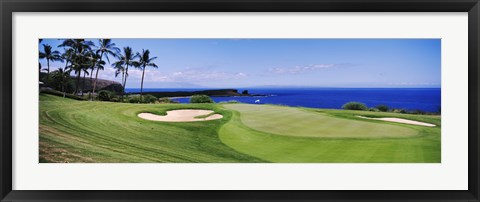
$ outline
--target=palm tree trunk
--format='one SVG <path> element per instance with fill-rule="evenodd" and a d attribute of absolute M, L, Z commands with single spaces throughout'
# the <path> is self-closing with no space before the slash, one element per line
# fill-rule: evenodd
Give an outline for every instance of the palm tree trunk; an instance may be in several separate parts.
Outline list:
<path fill-rule="evenodd" d="M 85 82 L 86 72 L 84 72 L 83 80 L 82 91 L 81 96 L 85 95 L 84 94 L 85 86 Z"/>
<path fill-rule="evenodd" d="M 92 78 L 94 69 L 92 69 L 90 73 L 90 77 L 89 81 L 90 87 L 92 84 Z M 89 93 L 89 99 L 91 102 L 92 95 L 90 90 Z"/>
<path fill-rule="evenodd" d="M 127 63 L 125 74 L 125 79 L 123 87 L 123 91 L 125 91 L 127 79 L 128 77 L 128 65 Z"/>
<path fill-rule="evenodd" d="M 96 89 L 96 87 L 98 76 L 99 68 L 97 68 L 96 73 L 96 74 L 93 86 L 92 94 L 94 94 Z M 93 101 L 93 97 L 92 95 L 92 99 Z"/>
<path fill-rule="evenodd" d="M 91 83 L 94 69 L 92 69 L 90 73 L 90 83 Z"/>
<path fill-rule="evenodd" d="M 144 79 L 145 65 L 143 68 L 142 74 L 141 85 L 140 100 L 142 103 L 143 101 L 143 83 Z"/>
<path fill-rule="evenodd" d="M 124 84 L 125 71 L 123 71 L 122 74 L 121 87 L 122 85 L 121 98 L 122 103 L 123 101 L 123 95 L 124 89 L 123 82 Z"/>
<path fill-rule="evenodd" d="M 122 103 L 123 101 L 124 93 L 125 91 L 126 83 L 128 75 L 128 67 L 129 67 L 127 63 L 126 68 L 124 74 L 124 79 L 122 87 Z"/>
<path fill-rule="evenodd" d="M 49 74 L 49 61 L 47 57 L 47 76 L 45 82 L 45 86 L 49 87 L 48 86 Z"/>
<path fill-rule="evenodd" d="M 92 93 L 94 94 L 96 89 L 96 87 L 98 76 L 99 68 L 97 68 L 96 72 L 95 81 L 94 81 Z M 100 56 L 100 60 L 102 60 L 103 56 L 103 51 Z M 108 58 L 108 55 L 107 56 Z"/>
<path fill-rule="evenodd" d="M 62 75 L 63 79 L 62 88 L 63 94 L 63 98 L 67 97 L 66 96 L 66 89 L 65 91 L 66 82 L 68 81 L 67 79 L 70 75 Z M 65 74 L 66 74 L 65 71 L 66 72 L 68 65 L 68 60 L 66 60 L 66 64 L 64 68 L 64 73 Z"/>
<path fill-rule="evenodd" d="M 77 73 L 76 86 L 75 84 L 76 89 L 75 89 L 74 93 L 75 97 L 77 95 L 80 83 L 80 78 L 81 72 L 79 72 Z"/>

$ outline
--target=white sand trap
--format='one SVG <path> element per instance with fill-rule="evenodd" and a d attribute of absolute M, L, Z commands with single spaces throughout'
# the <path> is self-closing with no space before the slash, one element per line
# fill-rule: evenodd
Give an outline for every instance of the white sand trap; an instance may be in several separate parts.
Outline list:
<path fill-rule="evenodd" d="M 385 121 L 401 123 L 407 124 L 418 125 L 432 127 L 436 126 L 433 124 L 422 122 L 410 120 L 399 118 L 373 118 L 361 116 L 357 116 L 357 117 L 362 118 L 374 120 L 378 120 Z"/>
<path fill-rule="evenodd" d="M 219 114 L 214 114 L 205 118 L 196 118 L 194 117 L 206 115 L 213 113 L 215 111 L 209 110 L 170 110 L 172 111 L 167 111 L 167 115 L 163 116 L 157 115 L 150 113 L 142 113 L 138 114 L 138 117 L 148 120 L 156 121 L 171 122 L 186 122 L 201 121 L 205 121 L 219 119 L 223 118 L 223 116 Z"/>

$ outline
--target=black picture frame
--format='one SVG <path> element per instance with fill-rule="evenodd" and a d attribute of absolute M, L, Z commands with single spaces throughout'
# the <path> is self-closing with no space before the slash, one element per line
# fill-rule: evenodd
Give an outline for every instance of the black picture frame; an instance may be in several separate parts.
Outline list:
<path fill-rule="evenodd" d="M 479 119 L 479 94 L 478 90 L 479 82 L 479 54 L 480 38 L 479 31 L 480 7 L 479 0 L 338 0 L 233 0 L 226 1 L 216 0 L 90 0 L 0 0 L 1 19 L 1 37 L 0 74 L 1 78 L 0 99 L 1 134 L 0 139 L 0 198 L 4 201 L 154 201 L 310 201 L 363 201 L 461 201 L 479 201 L 479 135 L 478 131 Z M 12 12 L 468 12 L 468 83 L 469 87 L 468 112 L 469 125 L 468 132 L 468 157 L 469 161 L 468 170 L 468 190 L 460 191 L 451 190 L 413 191 L 378 191 L 374 190 L 364 191 L 235 191 L 117 191 L 36 191 L 12 190 L 12 55 Z"/>

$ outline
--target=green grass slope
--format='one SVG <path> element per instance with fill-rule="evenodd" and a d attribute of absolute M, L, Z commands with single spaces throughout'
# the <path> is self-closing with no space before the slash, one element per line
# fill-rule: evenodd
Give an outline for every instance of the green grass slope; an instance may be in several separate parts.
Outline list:
<path fill-rule="evenodd" d="M 155 104 L 130 104 L 102 102 L 77 101 L 49 95 L 41 94 L 40 99 L 40 162 L 172 162 L 258 162 L 262 160 L 240 153 L 223 144 L 219 139 L 217 133 L 218 128 L 230 119 L 231 115 L 229 111 L 220 109 L 217 105 L 211 104 Z M 193 108 L 210 109 L 222 114 L 224 119 L 202 122 L 174 123 L 159 122 L 144 120 L 136 116 L 141 112 L 150 112 L 162 114 L 170 109 Z"/>
<path fill-rule="evenodd" d="M 46 162 L 197 162 L 343 162 L 347 163 L 360 162 L 440 162 L 440 139 L 441 121 L 439 116 L 427 116 L 358 111 L 300 108 L 265 105 L 225 104 L 136 104 L 80 101 L 44 94 L 40 94 L 40 123 L 39 162 Z M 161 115 L 171 109 L 209 109 L 223 115 L 223 119 L 201 122 L 171 123 L 144 120 L 136 116 L 143 111 Z M 417 126 L 363 119 L 356 117 L 358 115 L 373 117 L 396 117 L 434 123 L 436 127 Z"/>
<path fill-rule="evenodd" d="M 427 127 L 362 119 L 354 116 L 359 115 L 385 117 L 397 117 L 423 121 L 429 121 L 439 125 L 440 117 L 395 114 L 391 113 L 364 112 L 341 110 L 325 110 L 303 109 L 277 106 L 232 104 L 224 106 L 235 111 L 231 120 L 220 129 L 220 138 L 226 144 L 240 152 L 273 162 L 341 162 L 345 163 L 362 162 L 412 162 L 440 162 L 440 127 Z M 334 136 L 339 133 L 339 137 Z"/>

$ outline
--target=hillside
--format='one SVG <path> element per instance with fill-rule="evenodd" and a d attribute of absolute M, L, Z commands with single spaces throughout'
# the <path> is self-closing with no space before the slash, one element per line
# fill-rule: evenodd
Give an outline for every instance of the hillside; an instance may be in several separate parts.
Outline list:
<path fill-rule="evenodd" d="M 122 88 L 121 84 L 118 82 L 109 80 L 101 79 L 97 79 L 97 87 L 95 87 L 99 90 L 104 90 L 113 91 L 119 93 L 121 92 Z M 94 82 L 95 79 L 90 80 L 90 78 L 86 78 L 85 81 L 85 85 L 84 90 L 85 92 L 92 91 Z M 81 79 L 81 87 L 83 84 L 83 79 Z"/>
<path fill-rule="evenodd" d="M 97 78 L 97 84 L 96 91 L 103 90 L 114 91 L 112 92 L 120 93 L 122 89 L 121 83 L 114 81 Z M 85 78 L 85 81 L 82 76 L 80 79 L 79 88 L 81 90 L 84 92 L 88 92 L 93 90 L 93 84 L 95 79 L 94 78 L 90 79 L 89 77 Z M 76 76 L 70 76 L 70 80 L 67 86 L 67 92 L 72 92 L 75 88 L 76 80 Z M 51 80 L 53 75 L 51 71 L 51 74 L 50 81 L 48 86 L 51 87 L 55 88 L 57 90 L 61 90 L 61 88 L 58 83 L 57 83 L 53 80 Z M 40 75 L 41 81 L 45 81 L 47 73 L 42 72 Z"/>

